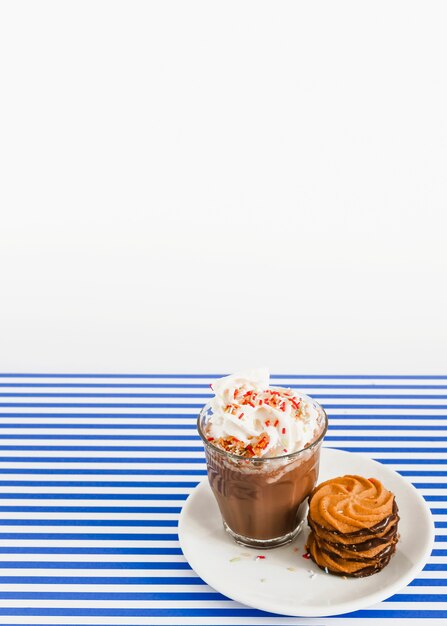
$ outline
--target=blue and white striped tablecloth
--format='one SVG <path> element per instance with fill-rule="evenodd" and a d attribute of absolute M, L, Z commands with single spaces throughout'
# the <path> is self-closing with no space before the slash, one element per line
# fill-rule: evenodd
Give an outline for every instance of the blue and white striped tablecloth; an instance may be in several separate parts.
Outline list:
<path fill-rule="evenodd" d="M 363 623 L 370 618 L 393 624 L 439 622 L 447 619 L 447 484 L 447 376 L 360 376 L 274 375 L 274 384 L 299 388 L 321 401 L 329 415 L 330 425 L 324 446 L 361 452 L 392 467 L 416 485 L 432 508 L 437 530 L 435 549 L 423 572 L 408 587 L 379 605 L 343 617 L 306 619 L 275 616 L 234 603 L 203 583 L 185 561 L 178 544 L 177 519 L 187 495 L 205 475 L 204 451 L 194 428 L 198 410 L 210 396 L 209 384 L 218 375 L 1 374 L 0 387 L 0 624 L 105 625 L 252 625 L 307 624 Z"/>

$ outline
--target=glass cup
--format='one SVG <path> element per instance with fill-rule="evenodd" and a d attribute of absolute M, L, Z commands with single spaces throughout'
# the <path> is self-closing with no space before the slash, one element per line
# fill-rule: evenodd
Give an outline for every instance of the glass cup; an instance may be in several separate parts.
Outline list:
<path fill-rule="evenodd" d="M 246 458 L 228 452 L 214 445 L 206 437 L 205 426 L 212 412 L 210 404 L 205 405 L 199 415 L 197 425 L 198 431 L 204 443 L 209 483 L 216 499 L 222 516 L 224 527 L 239 544 L 249 547 L 266 549 L 275 547 L 291 542 L 301 531 L 307 510 L 307 498 L 317 482 L 319 469 L 320 449 L 328 424 L 327 415 L 322 407 L 314 401 L 319 413 L 319 429 L 313 441 L 306 447 L 296 452 L 274 457 L 256 457 Z"/>

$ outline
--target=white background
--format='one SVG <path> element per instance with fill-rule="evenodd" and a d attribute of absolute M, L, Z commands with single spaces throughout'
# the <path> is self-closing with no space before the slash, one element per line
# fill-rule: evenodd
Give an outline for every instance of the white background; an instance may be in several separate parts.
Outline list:
<path fill-rule="evenodd" d="M 442 1 L 246 1 L 25 1 L 16 0 L 0 4 L 0 277 L 0 371 L 71 372 L 228 372 L 247 366 L 268 365 L 276 373 L 447 373 L 446 286 L 447 133 L 447 4 Z"/>

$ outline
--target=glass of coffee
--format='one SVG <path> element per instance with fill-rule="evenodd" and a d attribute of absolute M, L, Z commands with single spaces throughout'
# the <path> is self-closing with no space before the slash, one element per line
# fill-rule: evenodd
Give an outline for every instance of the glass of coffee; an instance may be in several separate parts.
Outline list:
<path fill-rule="evenodd" d="M 198 417 L 198 431 L 204 443 L 209 482 L 219 507 L 225 528 L 237 542 L 245 546 L 265 549 L 280 546 L 293 540 L 302 529 L 307 509 L 307 498 L 317 482 L 321 447 L 328 423 L 324 409 L 310 397 L 292 390 L 278 387 L 269 387 L 268 377 L 262 369 L 250 373 L 226 377 L 212 384 L 217 397 L 204 406 Z"/>

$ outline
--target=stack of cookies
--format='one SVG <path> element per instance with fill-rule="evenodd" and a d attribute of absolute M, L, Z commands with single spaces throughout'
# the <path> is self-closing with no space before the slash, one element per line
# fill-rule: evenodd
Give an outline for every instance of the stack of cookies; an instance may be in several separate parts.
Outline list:
<path fill-rule="evenodd" d="M 318 485 L 309 496 L 309 507 L 308 520 L 311 530 L 307 542 L 307 549 L 312 560 L 322 569 L 329 573 L 343 576 L 364 577 L 378 572 L 386 566 L 395 550 L 398 539 L 398 508 L 393 494 L 385 488 L 379 480 L 372 478 L 368 479 L 357 475 L 346 475 L 341 477 L 331 479 Z"/>

